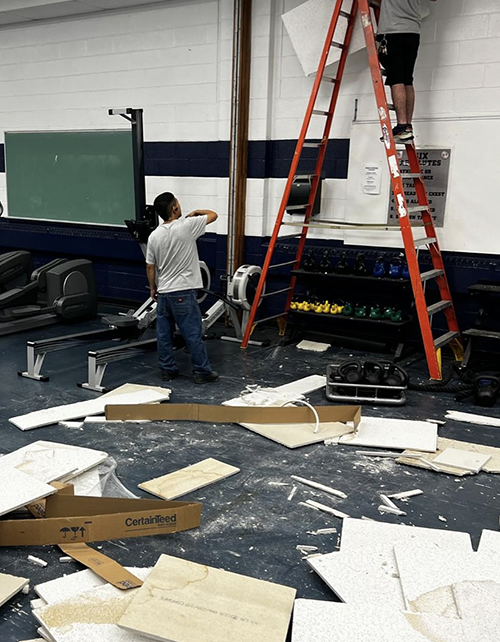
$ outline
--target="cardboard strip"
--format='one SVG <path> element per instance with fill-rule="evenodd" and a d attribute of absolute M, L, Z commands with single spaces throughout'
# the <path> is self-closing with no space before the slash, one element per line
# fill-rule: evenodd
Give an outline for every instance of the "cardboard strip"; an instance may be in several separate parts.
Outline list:
<path fill-rule="evenodd" d="M 123 590 L 142 586 L 143 582 L 114 560 L 84 544 L 79 543 L 77 544 L 59 544 L 59 548 L 66 554 L 70 556 L 94 572 L 102 578 L 116 587 Z"/>
<path fill-rule="evenodd" d="M 255 423 L 264 424 L 303 423 L 316 422 L 312 411 L 306 407 L 243 407 L 221 406 L 198 404 L 172 404 L 160 405 L 138 404 L 117 404 L 105 406 L 106 419 L 120 420 L 135 419 L 203 421 L 210 423 Z M 356 427 L 361 420 L 361 410 L 359 406 L 315 406 L 321 422 L 345 422 L 352 421 Z"/>

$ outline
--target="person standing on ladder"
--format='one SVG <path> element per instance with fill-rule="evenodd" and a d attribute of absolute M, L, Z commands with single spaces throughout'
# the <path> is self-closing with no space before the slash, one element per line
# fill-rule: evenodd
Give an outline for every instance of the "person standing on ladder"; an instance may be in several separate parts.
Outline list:
<path fill-rule="evenodd" d="M 218 216 L 216 212 L 209 210 L 195 210 L 182 219 L 182 211 L 178 199 L 171 193 L 165 192 L 155 198 L 154 207 L 157 214 L 163 221 L 149 236 L 146 255 L 146 266 L 151 298 L 157 300 L 157 333 L 159 364 L 163 381 L 170 381 L 180 375 L 174 358 L 173 337 L 176 325 L 179 329 L 190 352 L 193 368 L 193 380 L 197 385 L 217 381 L 219 377 L 218 373 L 212 370 L 202 335 L 202 319 L 196 296 L 197 290 L 203 287 L 196 244 L 196 240 L 205 233 L 206 225 L 215 221 Z"/>
<path fill-rule="evenodd" d="M 422 18 L 425 13 L 427 0 L 382 0 L 377 35 L 379 59 L 387 74 L 386 83 L 391 89 L 392 99 L 396 112 L 397 124 L 393 129 L 393 135 L 396 143 L 410 143 L 414 137 L 412 123 L 415 101 L 415 92 L 413 84 L 413 75 L 420 42 L 420 34 Z"/>

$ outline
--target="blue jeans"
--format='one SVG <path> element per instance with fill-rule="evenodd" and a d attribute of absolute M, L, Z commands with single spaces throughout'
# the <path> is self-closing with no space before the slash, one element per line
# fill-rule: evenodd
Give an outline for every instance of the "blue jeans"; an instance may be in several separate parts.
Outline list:
<path fill-rule="evenodd" d="M 208 358 L 206 347 L 203 341 L 201 313 L 196 298 L 196 290 L 186 290 L 161 294 L 157 296 L 157 319 L 156 323 L 158 347 L 159 365 L 161 370 L 171 372 L 178 372 L 174 357 L 173 338 L 176 324 L 180 331 L 190 352 L 194 373 L 206 373 L 211 372 L 211 365 Z"/>

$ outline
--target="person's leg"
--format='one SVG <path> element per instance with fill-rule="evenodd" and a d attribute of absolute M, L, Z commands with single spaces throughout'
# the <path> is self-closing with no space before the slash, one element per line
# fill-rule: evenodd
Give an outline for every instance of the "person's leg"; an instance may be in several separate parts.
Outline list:
<path fill-rule="evenodd" d="M 415 92 L 413 84 L 413 76 L 419 49 L 420 37 L 418 34 L 406 34 L 406 45 L 404 49 L 404 81 L 406 93 L 406 108 L 407 124 L 411 125 L 412 123 L 415 105 Z"/>
<path fill-rule="evenodd" d="M 396 143 L 402 143 L 412 139 L 412 134 L 406 131 L 408 122 L 407 105 L 407 94 L 404 79 L 405 79 L 404 58 L 402 54 L 405 45 L 404 34 L 389 34 L 385 36 L 385 47 L 386 53 L 379 56 L 379 60 L 384 67 L 387 73 L 386 84 L 390 87 L 392 100 L 396 114 L 397 123 L 392 132 Z"/>
<path fill-rule="evenodd" d="M 170 374 L 175 376 L 179 373 L 174 359 L 173 340 L 173 335 L 175 328 L 175 323 L 170 308 L 167 294 L 159 294 L 157 302 L 157 316 L 156 323 L 158 350 L 158 354 L 159 366 L 163 373 L 167 375 Z"/>
<path fill-rule="evenodd" d="M 190 352 L 194 373 L 207 374 L 212 371 L 205 344 L 202 335 L 202 323 L 201 314 L 194 290 L 179 292 L 168 294 L 170 304 L 175 320 L 180 331 Z"/>
<path fill-rule="evenodd" d="M 397 121 L 397 125 L 405 125 L 412 121 L 407 120 L 407 105 L 408 101 L 406 88 L 404 84 L 399 83 L 391 86 L 391 90 L 392 98 L 396 113 Z"/>
<path fill-rule="evenodd" d="M 406 118 L 407 118 L 406 122 L 409 126 L 412 124 L 415 102 L 415 91 L 413 85 L 405 85 L 406 95 Z"/>

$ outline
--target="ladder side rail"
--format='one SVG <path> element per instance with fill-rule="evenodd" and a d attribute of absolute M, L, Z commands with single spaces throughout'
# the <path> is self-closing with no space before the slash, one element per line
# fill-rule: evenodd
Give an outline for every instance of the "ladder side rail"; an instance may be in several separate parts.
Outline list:
<path fill-rule="evenodd" d="M 264 288 L 270 263 L 286 208 L 294 177 L 297 172 L 301 154 L 311 119 L 313 109 L 317 99 L 325 66 L 327 61 L 331 46 L 342 8 L 343 0 L 337 0 L 325 41 L 320 60 L 319 68 L 313 85 L 304 120 L 294 153 L 287 181 L 265 259 L 263 267 L 256 290 L 254 299 L 241 345 L 242 348 L 246 348 L 252 332 L 255 319 Z"/>
<path fill-rule="evenodd" d="M 422 212 L 422 219 L 427 236 L 435 238 L 435 242 L 429 245 L 429 251 L 434 269 L 441 269 L 443 274 L 435 279 L 440 293 L 441 300 L 449 301 L 453 303 L 449 284 L 444 266 L 444 262 L 438 241 L 434 223 L 430 209 L 426 212 Z M 452 306 L 443 311 L 446 318 L 449 330 L 457 332 L 460 340 L 460 331 L 454 307 Z M 411 171 L 415 173 L 421 173 L 421 169 L 420 164 L 415 146 L 407 146 L 407 153 Z M 420 204 L 429 207 L 428 195 L 423 179 L 415 179 L 415 189 Z"/>
<path fill-rule="evenodd" d="M 326 143 L 320 148 L 316 164 L 307 208 L 304 223 L 306 226 L 310 219 L 320 180 L 321 172 L 326 154 L 327 144 L 333 122 L 333 118 L 339 95 L 342 80 L 349 53 L 349 47 L 358 13 L 358 0 L 353 0 L 344 41 L 345 46 L 342 51 L 338 66 L 333 90 L 324 127 L 322 140 Z M 303 227 L 298 245 L 295 260 L 292 270 L 296 270 L 299 268 L 305 246 L 308 231 L 309 227 Z M 291 280 L 291 288 L 287 298 L 285 309 L 285 313 L 288 314 L 295 289 L 297 277 L 293 276 Z M 320 75 L 318 70 L 317 78 Z"/>
<path fill-rule="evenodd" d="M 412 287 L 416 304 L 416 308 L 431 378 L 436 379 L 441 379 L 441 369 L 437 358 L 431 326 L 429 320 L 416 249 L 408 212 L 402 177 L 392 130 L 386 95 L 380 68 L 373 24 L 368 0 L 359 0 L 361 18 L 368 54 L 369 63 L 385 149 L 388 161 L 394 197 L 398 215 Z"/>

